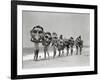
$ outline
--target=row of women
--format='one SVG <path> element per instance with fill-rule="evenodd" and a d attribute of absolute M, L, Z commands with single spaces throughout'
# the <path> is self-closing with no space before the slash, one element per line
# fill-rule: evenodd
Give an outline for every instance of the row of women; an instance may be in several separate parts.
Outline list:
<path fill-rule="evenodd" d="M 57 56 L 61 56 L 61 55 L 64 51 L 65 48 L 67 51 L 66 55 L 68 56 L 69 54 L 69 49 L 71 53 L 72 56 L 73 52 L 73 46 L 77 47 L 76 48 L 76 55 L 80 54 L 78 53 L 79 51 L 81 56 L 83 45 L 83 40 L 81 40 L 81 36 L 77 37 L 74 41 L 74 38 L 72 37 L 68 38 L 70 39 L 66 39 L 64 38 L 63 40 L 63 35 L 61 35 L 58 37 L 57 33 L 53 32 L 54 33 L 46 32 L 44 31 L 43 27 L 42 27 L 40 25 L 34 26 L 32 30 L 30 32 L 31 36 L 31 40 L 34 44 L 35 45 L 34 48 L 34 60 L 37 61 L 38 59 L 39 49 L 39 45 L 41 42 L 44 48 L 44 57 L 46 60 L 46 55 L 47 53 L 49 57 L 49 53 L 48 50 L 50 46 L 50 43 L 53 48 L 53 57 L 55 57 L 58 49 L 59 55 Z"/>

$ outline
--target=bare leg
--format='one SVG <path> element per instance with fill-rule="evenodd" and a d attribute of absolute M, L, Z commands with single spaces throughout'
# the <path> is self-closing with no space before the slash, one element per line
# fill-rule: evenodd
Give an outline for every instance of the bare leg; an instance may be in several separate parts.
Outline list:
<path fill-rule="evenodd" d="M 69 48 L 67 46 L 67 57 L 69 53 Z"/>
<path fill-rule="evenodd" d="M 62 51 L 61 55 L 64 55 L 64 50 L 60 50 Z"/>
<path fill-rule="evenodd" d="M 34 61 L 36 59 L 36 55 L 34 55 Z"/>
<path fill-rule="evenodd" d="M 46 51 L 44 47 L 44 57 L 46 60 Z"/>
<path fill-rule="evenodd" d="M 34 52 L 34 60 L 36 60 L 36 49 Z"/>
<path fill-rule="evenodd" d="M 49 56 L 49 52 L 47 50 L 48 58 Z"/>
<path fill-rule="evenodd" d="M 57 56 L 56 55 L 56 50 L 55 46 L 53 47 L 54 53 L 53 57 Z"/>
<path fill-rule="evenodd" d="M 73 53 L 73 47 L 71 47 L 71 56 Z"/>
<path fill-rule="evenodd" d="M 36 50 L 36 56 L 35 54 L 36 60 L 35 58 L 36 62 L 38 60 L 38 56 L 39 50 Z"/>
<path fill-rule="evenodd" d="M 82 51 L 82 47 L 80 47 L 80 56 L 82 53 L 81 54 Z"/>
<path fill-rule="evenodd" d="M 49 57 L 48 46 L 46 49 L 47 55 L 48 53 L 48 57 Z"/>
<path fill-rule="evenodd" d="M 76 55 L 78 55 L 78 46 L 76 46 Z"/>
<path fill-rule="evenodd" d="M 61 56 L 61 51 L 59 49 L 59 56 Z"/>
<path fill-rule="evenodd" d="M 34 57 L 35 62 L 38 58 L 39 48 L 39 44 L 38 43 L 34 43 L 35 45 L 34 56 Z"/>

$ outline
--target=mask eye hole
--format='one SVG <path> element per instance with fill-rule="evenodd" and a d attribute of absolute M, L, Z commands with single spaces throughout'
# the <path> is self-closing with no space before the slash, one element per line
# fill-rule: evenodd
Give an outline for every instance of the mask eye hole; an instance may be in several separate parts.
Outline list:
<path fill-rule="evenodd" d="M 45 36 L 45 38 L 48 38 L 48 36 Z"/>
<path fill-rule="evenodd" d="M 43 31 L 39 31 L 39 34 L 43 33 L 41 32 Z"/>
<path fill-rule="evenodd" d="M 32 32 L 37 33 L 37 31 L 35 30 Z"/>

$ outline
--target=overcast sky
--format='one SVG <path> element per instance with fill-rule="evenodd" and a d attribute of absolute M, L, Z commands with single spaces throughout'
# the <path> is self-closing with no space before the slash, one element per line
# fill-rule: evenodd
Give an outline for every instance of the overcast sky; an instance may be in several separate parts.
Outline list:
<path fill-rule="evenodd" d="M 45 29 L 43 30 L 48 31 L 52 33 L 52 32 L 56 32 L 59 36 L 61 33 L 64 37 L 69 38 L 72 36 L 73 38 L 74 36 L 74 40 L 77 36 L 81 35 L 84 42 L 84 45 L 89 45 L 90 39 L 90 16 L 89 14 L 71 13 L 61 13 L 47 12 L 43 12 L 27 11 L 23 11 L 22 16 L 23 32 L 23 47 L 33 47 L 33 43 L 30 40 L 30 30 L 36 25 L 40 25 Z"/>

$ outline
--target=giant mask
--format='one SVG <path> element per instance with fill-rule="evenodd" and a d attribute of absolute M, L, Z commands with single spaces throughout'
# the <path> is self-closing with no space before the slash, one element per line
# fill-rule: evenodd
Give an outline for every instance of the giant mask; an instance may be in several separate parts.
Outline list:
<path fill-rule="evenodd" d="M 49 32 L 45 32 L 44 34 L 43 45 L 46 46 L 50 45 L 51 39 L 52 41 L 51 33 Z"/>
<path fill-rule="evenodd" d="M 65 46 L 69 46 L 69 39 L 64 39 L 64 42 Z"/>
<path fill-rule="evenodd" d="M 57 34 L 55 32 L 53 33 L 52 34 L 52 45 L 57 46 L 57 42 L 58 38 Z"/>
<path fill-rule="evenodd" d="M 30 31 L 31 37 L 31 41 L 33 42 L 37 42 L 38 43 L 42 41 L 44 32 L 42 27 L 38 25 L 39 26 L 32 27 L 34 28 Z"/>
<path fill-rule="evenodd" d="M 59 39 L 57 43 L 58 43 L 59 46 L 63 47 L 64 43 L 65 42 L 61 39 Z"/>
<path fill-rule="evenodd" d="M 69 42 L 71 47 L 75 46 L 74 45 L 74 38 L 72 37 L 70 37 Z"/>
<path fill-rule="evenodd" d="M 64 48 L 64 41 L 61 39 L 60 38 L 57 42 L 57 47 L 59 51 L 63 50 Z"/>
<path fill-rule="evenodd" d="M 52 33 L 52 38 L 53 40 L 57 40 L 58 38 L 56 33 Z"/>

